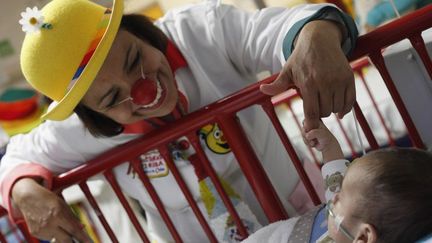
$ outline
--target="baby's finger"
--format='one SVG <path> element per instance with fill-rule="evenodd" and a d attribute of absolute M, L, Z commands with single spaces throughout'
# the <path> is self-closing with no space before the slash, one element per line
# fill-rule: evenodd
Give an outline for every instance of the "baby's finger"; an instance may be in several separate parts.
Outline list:
<path fill-rule="evenodd" d="M 311 146 L 311 143 L 313 140 L 312 141 L 305 138 L 307 137 L 303 136 L 302 139 L 303 137 L 303 141 L 307 146 Z"/>
<path fill-rule="evenodd" d="M 322 137 L 322 130 L 320 129 L 315 129 L 311 130 L 305 134 L 305 138 L 308 140 L 312 140 L 317 139 Z"/>
<path fill-rule="evenodd" d="M 314 145 L 309 145 L 313 147 L 314 147 L 319 144 L 324 143 L 322 142 L 326 139 L 327 135 L 326 131 L 322 129 L 314 129 L 307 133 L 306 136 L 305 136 L 307 140 L 312 141 L 313 141 L 312 144 Z"/>
<path fill-rule="evenodd" d="M 314 129 L 304 134 L 303 138 L 306 144 L 311 147 L 315 147 L 319 142 L 316 138 L 317 130 L 320 130 L 318 129 Z"/>
<path fill-rule="evenodd" d="M 314 140 L 310 140 L 308 145 L 311 147 L 313 147 L 317 146 L 318 142 L 316 139 L 312 139 Z"/>

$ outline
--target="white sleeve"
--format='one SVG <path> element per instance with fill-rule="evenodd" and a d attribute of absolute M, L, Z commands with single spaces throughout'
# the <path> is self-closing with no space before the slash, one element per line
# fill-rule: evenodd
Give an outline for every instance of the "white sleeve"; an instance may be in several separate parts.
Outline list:
<path fill-rule="evenodd" d="M 237 71 L 244 74 L 257 73 L 262 71 L 279 72 L 291 52 L 293 41 L 304 25 L 311 21 L 319 19 L 327 19 L 338 22 L 342 22 L 347 29 L 348 49 L 353 46 L 358 34 L 354 21 L 331 4 L 319 4 L 299 5 L 293 8 L 272 7 L 250 12 L 239 9 L 229 5 L 222 4 L 218 1 L 207 1 L 200 4 L 186 6 L 169 12 L 156 23 L 176 44 L 180 44 L 186 59 L 195 59 L 194 55 L 198 55 L 197 63 L 209 58 L 206 54 L 211 50 L 212 55 L 221 53 L 230 64 L 235 66 Z M 219 57 L 213 57 L 217 62 Z M 190 56 L 191 52 L 196 54 Z"/>
<path fill-rule="evenodd" d="M 27 134 L 22 134 L 12 137 L 7 147 L 6 153 L 2 160 L 0 168 L 0 175 L 9 167 L 24 163 L 32 162 L 40 164 L 55 174 L 59 174 L 77 166 L 86 161 L 86 154 L 81 152 L 79 148 L 86 147 L 81 145 L 93 146 L 88 136 L 92 136 L 87 132 L 82 124 L 76 120 L 69 119 L 59 122 L 51 121 L 47 121 Z"/>
<path fill-rule="evenodd" d="M 215 45 L 225 51 L 234 65 L 243 72 L 260 72 L 266 70 L 274 73 L 280 70 L 282 66 L 291 53 L 292 45 L 294 41 L 295 37 L 306 23 L 315 19 L 330 19 L 336 21 L 337 17 L 327 13 L 332 12 L 340 13 L 340 19 L 346 23 L 349 40 L 353 37 L 353 41 L 344 41 L 343 45 L 348 42 L 354 44 L 355 39 L 357 34 L 354 22 L 331 5 L 327 4 L 312 4 L 308 5 L 300 5 L 290 9 L 284 8 L 267 8 L 253 12 L 246 12 L 230 6 L 221 5 L 215 8 L 213 15 L 209 14 L 209 23 L 214 22 L 214 37 Z"/>
<path fill-rule="evenodd" d="M 106 143 L 101 143 L 87 131 L 79 120 L 75 114 L 73 116 L 61 122 L 47 121 L 27 134 L 23 134 L 12 137 L 7 147 L 6 152 L 1 161 L 0 168 L 0 187 L 2 199 L 0 201 L 4 207 L 8 208 L 8 199 L 11 187 L 16 180 L 23 177 L 40 177 L 46 180 L 55 175 L 65 172 L 82 164 L 112 146 Z"/>
<path fill-rule="evenodd" d="M 342 184 L 342 182 L 346 173 L 348 166 L 350 162 L 346 160 L 342 159 L 338 160 L 336 160 L 328 162 L 321 168 L 322 174 L 324 180 L 325 188 L 325 194 L 326 202 L 327 202 L 332 199 L 333 199 L 334 195 L 340 191 Z"/>
<path fill-rule="evenodd" d="M 246 73 L 266 71 L 276 72 L 280 70 L 285 60 L 282 50 L 283 41 L 288 32 L 296 22 L 313 14 L 324 6 L 322 5 L 301 5 L 297 7 L 289 9 L 283 8 L 267 8 L 253 12 L 246 12 L 230 6 L 222 5 L 215 9 L 213 17 L 215 24 L 214 38 L 217 46 L 226 52 L 226 53 L 239 70 Z"/>

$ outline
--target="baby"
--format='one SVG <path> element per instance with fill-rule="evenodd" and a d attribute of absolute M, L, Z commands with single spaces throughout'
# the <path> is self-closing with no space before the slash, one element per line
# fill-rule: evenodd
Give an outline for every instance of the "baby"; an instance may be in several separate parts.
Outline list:
<path fill-rule="evenodd" d="M 347 242 L 368 243 L 402 243 L 425 242 L 420 241 L 432 236 L 432 183 L 432 155 L 427 152 L 415 149 L 393 148 L 377 150 L 355 160 L 350 164 L 344 157 L 338 142 L 328 129 L 321 123 L 320 127 L 304 134 L 304 140 L 309 146 L 314 147 L 322 153 L 324 164 L 322 172 L 326 187 L 326 205 L 321 205 L 315 210 L 302 216 L 270 224 L 248 237 L 243 243 L 282 242 L 332 242 L 343 243 Z"/>

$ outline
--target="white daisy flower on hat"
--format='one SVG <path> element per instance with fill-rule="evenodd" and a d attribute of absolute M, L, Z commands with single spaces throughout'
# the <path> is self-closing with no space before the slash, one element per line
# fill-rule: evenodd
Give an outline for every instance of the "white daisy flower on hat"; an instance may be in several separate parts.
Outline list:
<path fill-rule="evenodd" d="M 44 24 L 43 21 L 44 21 L 44 17 L 42 16 L 42 12 L 36 7 L 31 8 L 27 7 L 25 12 L 21 12 L 22 19 L 19 20 L 19 22 L 22 26 L 22 30 L 27 33 L 32 33 L 40 31 Z"/>

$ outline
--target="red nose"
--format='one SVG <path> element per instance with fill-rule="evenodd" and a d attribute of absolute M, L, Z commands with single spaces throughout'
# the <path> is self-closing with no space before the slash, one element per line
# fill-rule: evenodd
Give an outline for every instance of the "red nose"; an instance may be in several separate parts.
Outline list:
<path fill-rule="evenodd" d="M 138 80 L 137 80 L 133 86 L 131 92 L 131 96 L 133 100 L 133 104 L 134 103 L 138 105 L 147 105 L 149 104 L 156 98 L 157 94 L 157 85 L 156 81 L 146 78 L 142 78 Z"/>

